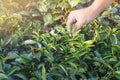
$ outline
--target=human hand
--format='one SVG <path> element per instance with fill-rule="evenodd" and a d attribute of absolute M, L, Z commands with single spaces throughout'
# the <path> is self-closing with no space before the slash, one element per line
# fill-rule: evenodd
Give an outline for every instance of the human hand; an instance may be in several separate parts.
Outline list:
<path fill-rule="evenodd" d="M 66 25 L 67 30 L 70 31 L 71 29 L 71 25 L 74 24 L 75 24 L 75 27 L 73 28 L 72 35 L 74 35 L 76 31 L 77 31 L 84 25 L 90 22 L 96 18 L 99 14 L 99 11 L 95 11 L 94 8 L 90 7 L 88 7 L 86 8 L 72 11 L 68 16 L 68 17 Z"/>

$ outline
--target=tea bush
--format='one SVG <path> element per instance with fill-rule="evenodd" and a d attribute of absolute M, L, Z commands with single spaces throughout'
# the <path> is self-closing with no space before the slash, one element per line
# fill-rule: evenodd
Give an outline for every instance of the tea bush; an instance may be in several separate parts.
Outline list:
<path fill-rule="evenodd" d="M 75 36 L 71 37 L 69 35 L 65 28 L 66 19 L 70 11 L 88 6 L 92 3 L 92 0 L 0 0 L 0 80 L 120 80 L 120 6 L 119 1 L 115 2 L 94 21 L 84 26 L 81 30 L 77 32 Z"/>

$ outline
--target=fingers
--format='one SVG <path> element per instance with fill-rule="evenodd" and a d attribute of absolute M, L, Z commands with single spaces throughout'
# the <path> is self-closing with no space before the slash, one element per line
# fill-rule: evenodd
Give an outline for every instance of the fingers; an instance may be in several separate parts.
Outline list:
<path fill-rule="evenodd" d="M 72 36 L 73 35 L 84 25 L 84 18 L 82 16 L 78 15 L 77 15 L 75 11 L 73 11 L 69 14 L 66 24 L 67 31 L 69 31 L 70 33 L 72 24 L 75 24 L 75 26 L 72 32 Z"/>
<path fill-rule="evenodd" d="M 75 23 L 76 21 L 75 17 L 71 14 L 69 14 L 66 25 L 67 31 L 69 31 L 69 33 L 71 29 L 71 25 Z"/>
<path fill-rule="evenodd" d="M 73 35 L 82 27 L 84 23 L 81 22 L 83 21 L 78 20 L 78 22 L 76 22 L 75 26 L 72 33 Z"/>

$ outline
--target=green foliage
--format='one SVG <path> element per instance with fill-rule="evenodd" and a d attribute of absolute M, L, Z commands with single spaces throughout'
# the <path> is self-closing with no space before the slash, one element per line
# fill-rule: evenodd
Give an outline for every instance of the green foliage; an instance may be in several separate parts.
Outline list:
<path fill-rule="evenodd" d="M 0 80 L 88 80 L 120 80 L 120 22 L 120 4 L 116 2 L 106 11 L 102 12 L 100 17 L 99 17 L 94 21 L 89 24 L 84 26 L 81 30 L 77 32 L 75 36 L 71 37 L 69 35 L 65 28 L 65 21 L 67 16 L 70 11 L 75 9 L 82 8 L 91 4 L 93 0 L 0 0 Z"/>

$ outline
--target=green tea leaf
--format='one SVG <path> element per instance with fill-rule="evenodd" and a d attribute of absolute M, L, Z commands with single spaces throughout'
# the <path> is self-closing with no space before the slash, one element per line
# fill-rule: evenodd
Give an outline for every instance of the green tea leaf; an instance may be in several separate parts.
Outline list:
<path fill-rule="evenodd" d="M 120 71 L 115 71 L 115 77 L 118 79 L 120 79 Z"/>
<path fill-rule="evenodd" d="M 29 54 L 24 54 L 19 57 L 17 58 L 16 59 L 17 62 L 25 64 L 31 61 L 32 59 L 31 55 Z"/>
<path fill-rule="evenodd" d="M 33 40 L 27 40 L 23 42 L 24 45 L 31 44 L 36 44 L 37 42 Z"/>
<path fill-rule="evenodd" d="M 20 68 L 16 66 L 13 66 L 15 67 L 11 67 L 7 72 L 8 77 L 9 76 L 13 74 L 15 72 L 19 70 L 20 70 Z"/>
<path fill-rule="evenodd" d="M 21 74 L 19 73 L 20 74 L 15 74 L 15 76 L 21 78 L 23 80 L 28 80 L 26 76 L 22 73 Z"/>
<path fill-rule="evenodd" d="M 2 61 L 0 59 L 0 72 L 4 72 L 3 69 Z"/>
<path fill-rule="evenodd" d="M 8 78 L 7 75 L 6 75 L 2 73 L 0 73 L 0 80 L 6 80 Z"/>
<path fill-rule="evenodd" d="M 62 65 L 59 64 L 60 68 L 65 72 L 66 76 L 68 75 L 67 71 L 65 69 Z"/>
<path fill-rule="evenodd" d="M 53 19 L 51 14 L 49 13 L 45 15 L 44 18 L 44 22 L 49 24 L 53 23 Z"/>
<path fill-rule="evenodd" d="M 71 6 L 72 7 L 76 6 L 80 1 L 81 0 L 68 0 L 68 1 Z"/>
<path fill-rule="evenodd" d="M 42 80 L 47 80 L 46 75 L 46 71 L 44 65 L 42 68 Z"/>
<path fill-rule="evenodd" d="M 112 43 L 113 44 L 117 44 L 118 40 L 117 42 L 117 38 L 115 34 L 112 34 L 110 38 Z"/>

